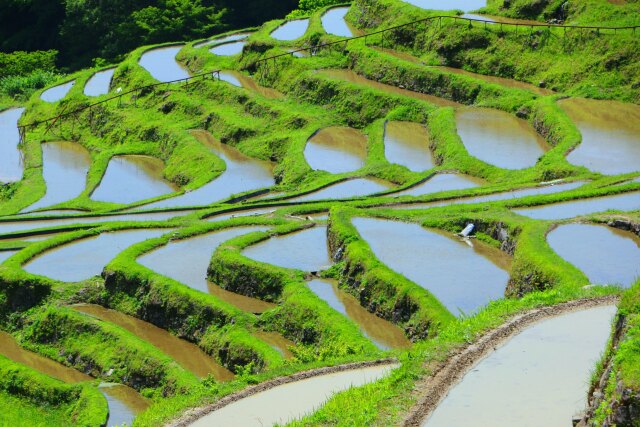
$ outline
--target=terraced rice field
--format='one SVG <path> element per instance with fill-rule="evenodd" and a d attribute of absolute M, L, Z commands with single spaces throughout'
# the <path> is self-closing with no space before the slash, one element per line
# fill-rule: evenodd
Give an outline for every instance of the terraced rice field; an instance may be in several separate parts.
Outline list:
<path fill-rule="evenodd" d="M 322 8 L 309 16 L 187 43 L 138 48 L 113 68 L 77 72 L 72 80 L 37 93 L 26 106 L 0 112 L 0 181 L 22 185 L 0 207 L 0 409 L 11 407 L 26 420 L 49 414 L 50 425 L 368 425 L 570 425 L 572 417 L 594 426 L 622 405 L 615 386 L 636 397 L 637 320 L 640 268 L 640 159 L 639 105 L 579 98 L 524 82 L 422 63 L 434 60 L 427 48 L 411 44 L 403 33 L 341 41 L 431 13 L 433 1 L 380 0 L 389 22 L 375 24 L 367 1 L 357 1 L 350 7 Z M 126 95 L 81 111 L 72 119 L 26 128 L 21 144 L 17 126 L 62 113 L 67 103 L 79 106 L 111 97 L 116 88 Z M 447 31 L 472 31 L 448 22 L 422 28 L 430 38 Z M 485 1 L 457 1 L 454 8 L 468 12 L 486 5 Z M 524 37 L 511 28 L 499 37 Z M 174 81 L 198 75 L 187 84 Z"/>

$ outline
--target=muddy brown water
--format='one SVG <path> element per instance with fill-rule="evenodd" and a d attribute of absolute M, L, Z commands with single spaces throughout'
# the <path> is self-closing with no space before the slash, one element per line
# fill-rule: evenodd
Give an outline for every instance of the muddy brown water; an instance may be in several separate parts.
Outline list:
<path fill-rule="evenodd" d="M 253 334 L 256 335 L 255 336 L 268 344 L 282 355 L 284 358 L 289 359 L 293 358 L 293 354 L 289 348 L 295 346 L 295 343 L 285 338 L 281 335 L 275 332 L 270 332 L 260 331 Z"/>
<path fill-rule="evenodd" d="M 378 259 L 392 269 L 430 292 L 455 315 L 471 314 L 491 301 L 503 297 L 509 277 L 511 258 L 499 250 L 476 240 L 464 241 L 448 233 L 432 229 L 426 229 L 416 224 L 369 218 L 354 218 L 353 223 L 360 235 L 369 245 Z"/>
<path fill-rule="evenodd" d="M 459 190 L 480 187 L 484 182 L 483 180 L 467 175 L 451 173 L 439 173 L 423 183 L 403 191 L 393 194 L 393 196 L 417 196 L 446 191 Z"/>
<path fill-rule="evenodd" d="M 208 40 L 194 44 L 194 47 L 197 48 L 208 46 L 216 44 L 222 44 L 237 41 L 243 40 L 249 37 L 251 33 L 239 33 Z"/>
<path fill-rule="evenodd" d="M 319 170 L 323 170 L 336 174 L 350 172 L 357 170 L 364 166 L 367 154 L 367 137 L 358 130 L 346 127 L 328 127 L 316 132 L 308 141 L 304 151 L 305 159 L 312 169 Z"/>
<path fill-rule="evenodd" d="M 585 407 L 590 373 L 605 348 L 611 328 L 611 322 L 616 310 L 615 306 L 603 306 L 575 312 L 544 320 L 526 329 L 502 345 L 466 374 L 460 383 L 454 387 L 426 421 L 422 425 L 428 427 L 473 425 L 484 426 L 541 426 L 562 427 L 571 425 L 572 416 Z"/>
<path fill-rule="evenodd" d="M 18 146 L 20 141 L 20 136 L 18 128 L 18 122 L 25 109 L 23 108 L 12 108 L 0 112 L 0 183 L 17 182 L 22 178 L 23 170 L 23 161 L 21 152 Z"/>
<path fill-rule="evenodd" d="M 213 54 L 220 56 L 229 56 L 238 55 L 242 52 L 244 47 L 246 43 L 243 41 L 232 41 L 234 42 L 229 42 L 218 45 L 208 50 Z"/>
<path fill-rule="evenodd" d="M 24 265 L 23 269 L 30 273 L 49 277 L 53 279 L 65 282 L 75 282 L 88 279 L 101 273 L 105 265 L 119 253 L 133 244 L 171 232 L 170 229 L 142 229 L 138 230 L 130 230 L 107 233 L 103 233 L 97 236 L 74 241 L 47 251 L 39 255 Z"/>
<path fill-rule="evenodd" d="M 528 208 L 523 208 L 513 209 L 513 212 L 535 219 L 552 220 L 568 219 L 573 217 L 611 210 L 630 211 L 640 209 L 640 192 L 628 192 L 617 195 L 576 200 L 559 203 Z"/>
<path fill-rule="evenodd" d="M 99 388 L 107 400 L 109 407 L 109 415 L 107 427 L 111 427 L 127 425 L 131 426 L 136 416 L 145 410 L 150 406 L 149 402 L 134 390 L 129 387 L 120 384 L 102 383 Z"/>
<path fill-rule="evenodd" d="M 182 49 L 183 45 L 157 48 L 147 51 L 142 54 L 139 61 L 139 65 L 146 69 L 150 73 L 152 77 L 161 82 L 166 82 L 188 78 L 190 75 L 187 69 L 177 62 L 176 57 L 177 53 Z"/>
<path fill-rule="evenodd" d="M 220 80 L 225 81 L 235 86 L 244 88 L 248 90 L 259 94 L 270 99 L 280 99 L 284 98 L 284 94 L 272 88 L 265 87 L 260 85 L 252 78 L 234 70 L 220 71 Z"/>
<path fill-rule="evenodd" d="M 294 20 L 286 22 L 271 33 L 271 37 L 277 40 L 286 41 L 290 41 L 295 40 L 303 36 L 306 32 L 308 28 L 309 24 L 309 19 L 302 19 L 298 20 Z"/>
<path fill-rule="evenodd" d="M 313 377 L 281 385 L 236 401 L 206 415 L 190 424 L 195 427 L 214 426 L 223 426 L 264 427 L 286 423 L 310 414 L 319 408 L 334 394 L 347 390 L 352 387 L 358 387 L 381 379 L 389 375 L 398 365 L 380 365 L 366 368 L 350 370 Z"/>
<path fill-rule="evenodd" d="M 576 165 L 584 166 L 593 171 L 605 174 L 612 175 L 640 171 L 640 106 L 612 101 L 603 101 L 573 98 L 560 101 L 559 104 L 577 126 L 582 136 L 582 142 L 567 156 L 567 160 Z"/>
<path fill-rule="evenodd" d="M 192 288 L 205 293 L 210 293 L 227 302 L 243 310 L 255 313 L 260 313 L 274 307 L 274 305 L 257 299 L 248 297 L 224 290 L 207 280 L 207 270 L 213 254 L 218 246 L 226 241 L 242 235 L 258 231 L 264 231 L 269 228 L 265 226 L 254 226 L 252 227 L 241 227 L 223 230 L 182 240 L 175 240 L 138 258 L 137 262 L 158 273 L 178 281 Z"/>
<path fill-rule="evenodd" d="M 337 282 L 329 279 L 315 279 L 308 283 L 309 288 L 320 298 L 329 304 L 332 308 L 350 319 L 359 326 L 361 332 L 375 344 L 379 348 L 385 350 L 396 348 L 408 348 L 411 344 L 399 327 L 381 318 L 370 312 L 360 305 L 357 299 L 343 290 L 339 289 Z"/>
<path fill-rule="evenodd" d="M 277 236 L 248 247 L 242 252 L 244 256 L 265 263 L 281 267 L 301 270 L 307 272 L 316 272 L 329 268 L 333 263 L 329 254 L 327 238 L 327 228 L 323 226 L 316 226 L 312 228 L 281 236 Z"/>
<path fill-rule="evenodd" d="M 456 114 L 456 121 L 458 133 L 462 140 L 469 154 L 487 163 L 506 169 L 523 169 L 534 166 L 538 160 L 549 148 L 548 144 L 534 129 L 529 123 L 510 114 L 502 111 L 484 108 L 462 108 Z"/>
<path fill-rule="evenodd" d="M 440 0 L 404 0 L 405 2 L 424 9 L 433 10 L 461 10 L 464 12 L 470 12 L 481 8 L 487 6 L 487 0 L 450 0 L 446 1 Z"/>
<path fill-rule="evenodd" d="M 73 142 L 57 141 L 42 144 L 43 168 L 43 176 L 46 186 L 45 196 L 27 209 L 31 211 L 71 200 L 79 195 L 84 191 L 86 183 L 86 177 L 91 164 L 91 157 L 88 151 L 81 145 Z"/>
<path fill-rule="evenodd" d="M 385 156 L 390 163 L 396 163 L 404 166 L 413 171 L 419 172 L 433 168 L 435 164 L 429 145 L 429 134 L 425 126 L 421 124 L 412 122 L 406 122 L 392 121 L 385 124 L 384 144 L 385 146 Z"/>
<path fill-rule="evenodd" d="M 319 200 L 342 199 L 361 197 L 370 195 L 391 189 L 392 185 L 388 182 L 376 179 L 366 178 L 358 178 L 340 182 L 306 195 L 286 200 L 288 201 L 305 202 Z"/>
<path fill-rule="evenodd" d="M 167 331 L 149 323 L 128 315 L 96 305 L 83 305 L 73 305 L 73 309 L 125 329 L 144 341 L 148 342 L 173 359 L 182 367 L 200 377 L 205 377 L 211 373 L 216 380 L 225 381 L 233 379 L 234 375 L 229 371 L 217 363 L 208 355 L 196 345 L 173 335 Z"/>
<path fill-rule="evenodd" d="M 339 7 L 328 10 L 321 18 L 322 26 L 327 33 L 330 34 L 343 37 L 352 37 L 357 34 L 346 21 L 344 16 L 349 12 L 349 7 Z"/>
<path fill-rule="evenodd" d="M 538 87 L 530 83 L 520 81 L 506 78 L 486 75 L 475 73 L 461 69 L 445 66 L 438 66 L 434 69 L 445 71 L 450 73 L 462 75 L 478 79 L 488 83 L 497 84 L 506 87 L 526 90 L 541 95 L 548 95 L 553 93 L 551 90 Z"/>
<path fill-rule="evenodd" d="M 164 163 L 160 160 L 149 156 L 128 155 L 124 156 L 115 156 L 111 159 L 102 179 L 99 185 L 92 194 L 91 199 L 98 201 L 127 204 L 168 194 L 177 191 L 178 187 L 163 178 Z"/>
<path fill-rule="evenodd" d="M 64 98 L 69 92 L 74 85 L 75 84 L 75 80 L 47 89 L 39 97 L 46 102 L 52 103 L 56 102 Z"/>
<path fill-rule="evenodd" d="M 566 191 L 570 191 L 580 187 L 586 183 L 583 181 L 578 181 L 574 182 L 554 184 L 503 192 L 474 197 L 470 197 L 451 199 L 433 202 L 409 204 L 393 206 L 393 208 L 403 210 L 420 209 L 460 204 L 482 203 L 505 200 L 513 200 L 524 197 L 536 195 L 553 194 Z"/>
<path fill-rule="evenodd" d="M 90 96 L 94 97 L 106 94 L 109 92 L 110 86 L 113 76 L 115 72 L 115 68 L 111 68 L 106 70 L 100 71 L 94 74 L 87 82 L 84 89 L 84 93 L 86 96 Z"/>
<path fill-rule="evenodd" d="M 39 372 L 66 383 L 93 382 L 93 378 L 81 372 L 22 348 L 11 335 L 0 331 L 0 354 L 15 362 L 26 366 Z M 141 395 L 131 388 L 118 384 L 101 384 L 100 389 L 107 400 L 109 411 L 108 426 L 122 425 L 124 421 L 130 425 L 136 415 L 146 409 L 150 405 Z"/>
<path fill-rule="evenodd" d="M 6 221 L 0 221 L 0 235 L 8 233 L 19 232 L 27 232 L 38 229 L 75 224 L 105 223 L 112 222 L 125 222 L 130 221 L 134 222 L 157 221 L 164 221 L 174 217 L 177 217 L 189 214 L 192 211 L 186 211 L 182 212 L 160 212 L 140 214 L 130 214 L 103 216 L 71 217 L 66 218 L 27 220 L 29 218 L 36 218 L 37 214 L 16 218 L 16 220 Z"/>
<path fill-rule="evenodd" d="M 366 86 L 378 90 L 394 95 L 398 95 L 424 101 L 441 107 L 452 106 L 452 107 L 461 106 L 458 103 L 442 98 L 409 90 L 368 79 L 350 70 L 337 69 L 323 70 L 317 73 L 334 79 L 343 80 L 354 84 Z"/>
<path fill-rule="evenodd" d="M 207 205 L 220 200 L 226 199 L 236 194 L 273 186 L 275 182 L 273 175 L 273 163 L 248 157 L 236 149 L 220 142 L 206 131 L 196 130 L 191 133 L 226 163 L 226 169 L 219 177 L 199 188 L 179 196 L 153 203 L 144 207 L 151 208 L 189 206 Z"/>
<path fill-rule="evenodd" d="M 631 286 L 640 276 L 640 238 L 633 233 L 602 225 L 584 224 L 565 224 L 557 227 L 547 235 L 547 240 L 551 248 L 561 257 L 579 269 L 587 276 L 591 283 L 601 285 L 619 285 L 626 288 Z"/>

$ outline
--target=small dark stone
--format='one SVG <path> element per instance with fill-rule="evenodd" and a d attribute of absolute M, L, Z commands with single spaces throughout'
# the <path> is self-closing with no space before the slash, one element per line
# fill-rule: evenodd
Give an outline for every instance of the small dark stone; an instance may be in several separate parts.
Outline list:
<path fill-rule="evenodd" d="M 168 114 L 169 113 L 175 108 L 176 104 L 175 102 L 171 101 L 166 103 L 165 103 L 161 106 L 159 110 L 164 114 Z"/>

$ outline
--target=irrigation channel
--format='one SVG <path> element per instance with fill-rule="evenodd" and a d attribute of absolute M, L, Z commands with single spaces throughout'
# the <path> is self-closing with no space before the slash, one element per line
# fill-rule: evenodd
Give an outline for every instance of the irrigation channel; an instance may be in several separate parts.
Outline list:
<path fill-rule="evenodd" d="M 569 425 L 575 416 L 626 411 L 622 397 L 640 393 L 630 384 L 611 382 L 631 374 L 640 271 L 640 107 L 630 103 L 569 97 L 566 93 L 595 94 L 542 85 L 526 74 L 522 81 L 464 70 L 452 61 L 435 64 L 443 34 L 495 37 L 519 47 L 548 34 L 545 43 L 635 40 L 635 27 L 564 26 L 481 14 L 485 0 L 459 0 L 446 3 L 464 16 L 425 11 L 444 2 L 375 0 L 386 7 L 369 9 L 363 1 L 190 42 L 142 47 L 108 68 L 83 70 L 35 94 L 25 107 L 12 105 L 0 114 L 0 209 L 0 370 L 15 379 L 11 386 L 0 377 L 0 405 L 18 399 L 28 415 L 43 410 L 68 417 L 68 426 L 90 413 L 98 425 L 400 425 Z M 44 391 L 34 400 L 31 385 Z"/>

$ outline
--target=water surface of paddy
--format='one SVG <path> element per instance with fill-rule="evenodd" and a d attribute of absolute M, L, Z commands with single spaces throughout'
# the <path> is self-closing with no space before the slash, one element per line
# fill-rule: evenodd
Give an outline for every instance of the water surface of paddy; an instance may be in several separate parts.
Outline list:
<path fill-rule="evenodd" d="M 462 108 L 456 114 L 457 130 L 469 154 L 487 163 L 506 169 L 523 169 L 534 166 L 549 147 L 544 140 L 533 128 L 529 123 L 510 114 L 502 111 L 484 108 Z"/>
<path fill-rule="evenodd" d="M 390 163 L 396 163 L 404 166 L 412 171 L 419 172 L 433 168 L 435 165 L 431 151 L 429 148 L 429 135 L 424 125 L 412 122 L 404 122 L 392 121 L 385 124 L 384 144 L 385 146 L 385 156 Z"/>
<path fill-rule="evenodd" d="M 231 56 L 241 54 L 246 43 L 243 41 L 232 41 L 234 42 L 229 42 L 218 45 L 210 49 L 209 48 L 209 52 L 219 56 Z"/>
<path fill-rule="evenodd" d="M 306 32 L 309 25 L 309 19 L 301 19 L 299 20 L 294 20 L 286 22 L 271 33 L 271 37 L 277 40 L 286 41 L 290 41 L 295 40 L 303 36 Z"/>
<path fill-rule="evenodd" d="M 215 44 L 221 44 L 247 39 L 251 33 L 237 33 L 217 38 L 207 40 L 194 44 L 194 48 L 198 48 Z"/>
<path fill-rule="evenodd" d="M 103 233 L 98 236 L 78 240 L 47 251 L 37 256 L 23 266 L 24 270 L 34 274 L 46 276 L 64 282 L 75 282 L 88 279 L 101 273 L 105 265 L 119 253 L 133 244 L 168 233 L 169 229 L 160 230 L 156 229 L 139 229 L 107 233 Z"/>
<path fill-rule="evenodd" d="M 158 48 L 150 50 L 142 54 L 139 61 L 140 66 L 144 68 L 157 80 L 161 82 L 168 82 L 188 78 L 190 75 L 188 71 L 177 62 L 175 58 L 177 54 L 184 46 L 181 45 L 177 46 L 171 46 Z"/>
<path fill-rule="evenodd" d="M 91 157 L 88 151 L 81 145 L 73 142 L 57 141 L 42 144 L 43 167 L 43 176 L 46 186 L 46 192 L 44 197 L 27 209 L 31 211 L 64 202 L 72 199 L 78 196 L 84 191 L 86 183 L 86 177 L 91 164 Z"/>
<path fill-rule="evenodd" d="M 163 200 L 145 206 L 151 208 L 207 205 L 230 197 L 233 195 L 272 186 L 276 183 L 273 176 L 273 163 L 248 157 L 236 149 L 220 142 L 206 131 L 196 130 L 191 133 L 226 163 L 226 169 L 220 176 L 199 188 L 179 196 Z"/>
<path fill-rule="evenodd" d="M 349 24 L 345 21 L 345 15 L 349 12 L 349 7 L 337 7 L 329 10 L 324 14 L 323 14 L 321 19 L 324 30 L 329 34 L 344 37 L 351 37 L 355 35 Z"/>
<path fill-rule="evenodd" d="M 616 307 L 605 306 L 571 313 L 545 320 L 524 330 L 492 353 L 466 374 L 460 383 L 453 388 L 423 425 L 429 427 L 475 425 L 502 427 L 512 426 L 535 427 L 541 426 L 560 427 L 571 425 L 572 416 L 583 409 L 586 403 L 590 374 L 606 345 Z"/>
<path fill-rule="evenodd" d="M 336 174 L 350 172 L 360 169 L 365 164 L 367 153 L 367 140 L 366 136 L 356 129 L 345 127 L 331 127 L 322 129 L 313 135 L 308 141 L 304 151 L 305 158 L 312 169 L 323 170 Z"/>
<path fill-rule="evenodd" d="M 278 386 L 237 401 L 218 410 L 210 413 L 192 423 L 192 427 L 219 426 L 267 427 L 276 424 L 284 424 L 309 414 L 316 410 L 334 394 L 355 387 L 376 381 L 388 375 L 398 365 L 382 365 L 360 369 L 345 371 L 311 378 Z"/>
<path fill-rule="evenodd" d="M 447 1 L 439 0 L 403 0 L 406 2 L 421 8 L 431 10 L 461 10 L 464 12 L 468 12 L 479 9 L 487 5 L 487 0 L 445 0 Z"/>
<path fill-rule="evenodd" d="M 421 100 L 442 107 L 448 106 L 457 107 L 461 105 L 447 99 L 405 89 L 368 79 L 350 70 L 336 69 L 319 71 L 318 73 L 325 76 L 339 80 L 343 80 L 351 83 L 365 86 L 391 94 Z"/>
<path fill-rule="evenodd" d="M 394 193 L 393 196 L 420 196 L 432 193 L 456 190 L 460 190 L 478 187 L 484 183 L 482 180 L 471 176 L 452 173 L 439 173 L 423 183 L 397 193 Z"/>
<path fill-rule="evenodd" d="M 249 312 L 258 313 L 263 312 L 273 307 L 273 304 L 227 291 L 208 281 L 207 276 L 207 270 L 213 254 L 218 246 L 226 241 L 242 235 L 258 231 L 264 231 L 269 229 L 265 226 L 251 226 L 226 229 L 211 233 L 186 239 L 172 241 L 166 245 L 145 254 L 138 258 L 137 262 L 158 273 L 178 281 L 192 288 L 205 293 L 210 293 L 227 302 Z"/>
<path fill-rule="evenodd" d="M 505 200 L 513 200 L 524 197 L 536 195 L 552 194 L 575 189 L 580 187 L 586 183 L 583 180 L 574 182 L 540 186 L 496 193 L 473 197 L 468 197 L 452 199 L 423 203 L 408 204 L 393 206 L 396 209 L 404 210 L 421 209 L 460 204 L 484 203 Z"/>
<path fill-rule="evenodd" d="M 22 178 L 23 170 L 23 164 L 22 155 L 18 147 L 20 140 L 20 136 L 18 128 L 18 121 L 24 112 L 25 108 L 12 108 L 0 112 L 0 183 L 17 182 Z"/>
<path fill-rule="evenodd" d="M 573 217 L 611 210 L 630 211 L 640 209 L 640 192 L 629 192 L 616 195 L 575 200 L 553 204 L 524 208 L 512 209 L 515 213 L 536 219 L 553 220 L 567 219 Z"/>
<path fill-rule="evenodd" d="M 367 178 L 356 178 L 334 184 L 312 193 L 286 200 L 288 201 L 305 202 L 320 200 L 339 199 L 347 199 L 365 196 L 389 190 L 392 186 L 388 182 L 380 180 Z"/>
<path fill-rule="evenodd" d="M 146 156 L 132 155 L 115 156 L 111 159 L 100 183 L 91 196 L 92 200 L 124 204 L 128 204 L 168 194 L 178 190 L 177 186 L 164 180 L 162 173 L 165 165 L 161 160 Z"/>
<path fill-rule="evenodd" d="M 567 156 L 567 160 L 574 164 L 579 165 L 600 173 L 612 175 L 635 172 L 640 170 L 640 106 L 618 102 L 571 98 L 560 101 L 559 105 L 569 116 L 581 132 L 582 142 Z"/>
<path fill-rule="evenodd" d="M 235 86 L 244 88 L 270 99 L 280 99 L 284 97 L 282 93 L 272 88 L 265 87 L 260 85 L 252 78 L 234 70 L 226 70 L 220 72 L 220 80 L 225 81 Z"/>
<path fill-rule="evenodd" d="M 132 333 L 142 340 L 151 344 L 170 357 L 185 369 L 202 378 L 210 374 L 219 381 L 231 380 L 235 375 L 217 363 L 208 355 L 196 345 L 187 341 L 183 340 L 152 324 L 128 315 L 96 305 L 81 305 L 72 306 L 76 310 L 109 323 L 114 324 Z"/>
<path fill-rule="evenodd" d="M 131 426 L 136 416 L 150 406 L 148 402 L 138 393 L 129 387 L 120 384 L 104 383 L 99 387 L 103 394 L 107 400 L 109 407 L 109 415 L 107 427 L 111 427 L 127 425 Z"/>
<path fill-rule="evenodd" d="M 274 237 L 251 246 L 242 251 L 243 255 L 254 260 L 281 267 L 301 270 L 307 272 L 313 272 L 323 270 L 331 266 L 332 262 L 329 253 L 327 239 L 327 230 L 325 226 L 315 226 L 315 227 L 286 235 Z"/>
<path fill-rule="evenodd" d="M 591 283 L 601 285 L 611 284 L 629 287 L 640 277 L 640 238 L 634 234 L 603 225 L 583 224 L 565 224 L 557 227 L 547 235 L 547 240 L 552 249 L 561 257 L 582 271 L 589 279 Z"/>
<path fill-rule="evenodd" d="M 356 298 L 344 291 L 340 289 L 335 281 L 328 279 L 315 279 L 308 283 L 309 288 L 320 298 L 329 304 L 332 308 L 350 319 L 359 326 L 361 332 L 375 344 L 379 348 L 385 350 L 395 348 L 408 348 L 411 344 L 399 327 L 371 313 L 361 306 Z"/>
<path fill-rule="evenodd" d="M 100 71 L 94 74 L 87 82 L 84 89 L 84 94 L 87 96 L 91 96 L 93 97 L 103 95 L 108 93 L 110 87 L 111 81 L 115 72 L 115 68 L 111 68 L 106 70 Z"/>
<path fill-rule="evenodd" d="M 71 89 L 75 83 L 75 80 L 47 89 L 39 97 L 46 102 L 52 103 L 60 100 L 64 98 L 68 93 Z"/>
<path fill-rule="evenodd" d="M 471 314 L 491 301 L 502 297 L 508 281 L 511 261 L 509 256 L 497 249 L 478 241 L 466 242 L 450 234 L 432 229 L 426 229 L 416 224 L 369 218 L 354 218 L 353 223 L 362 237 L 367 242 L 378 259 L 390 268 L 429 291 L 455 315 L 464 314 Z"/>

